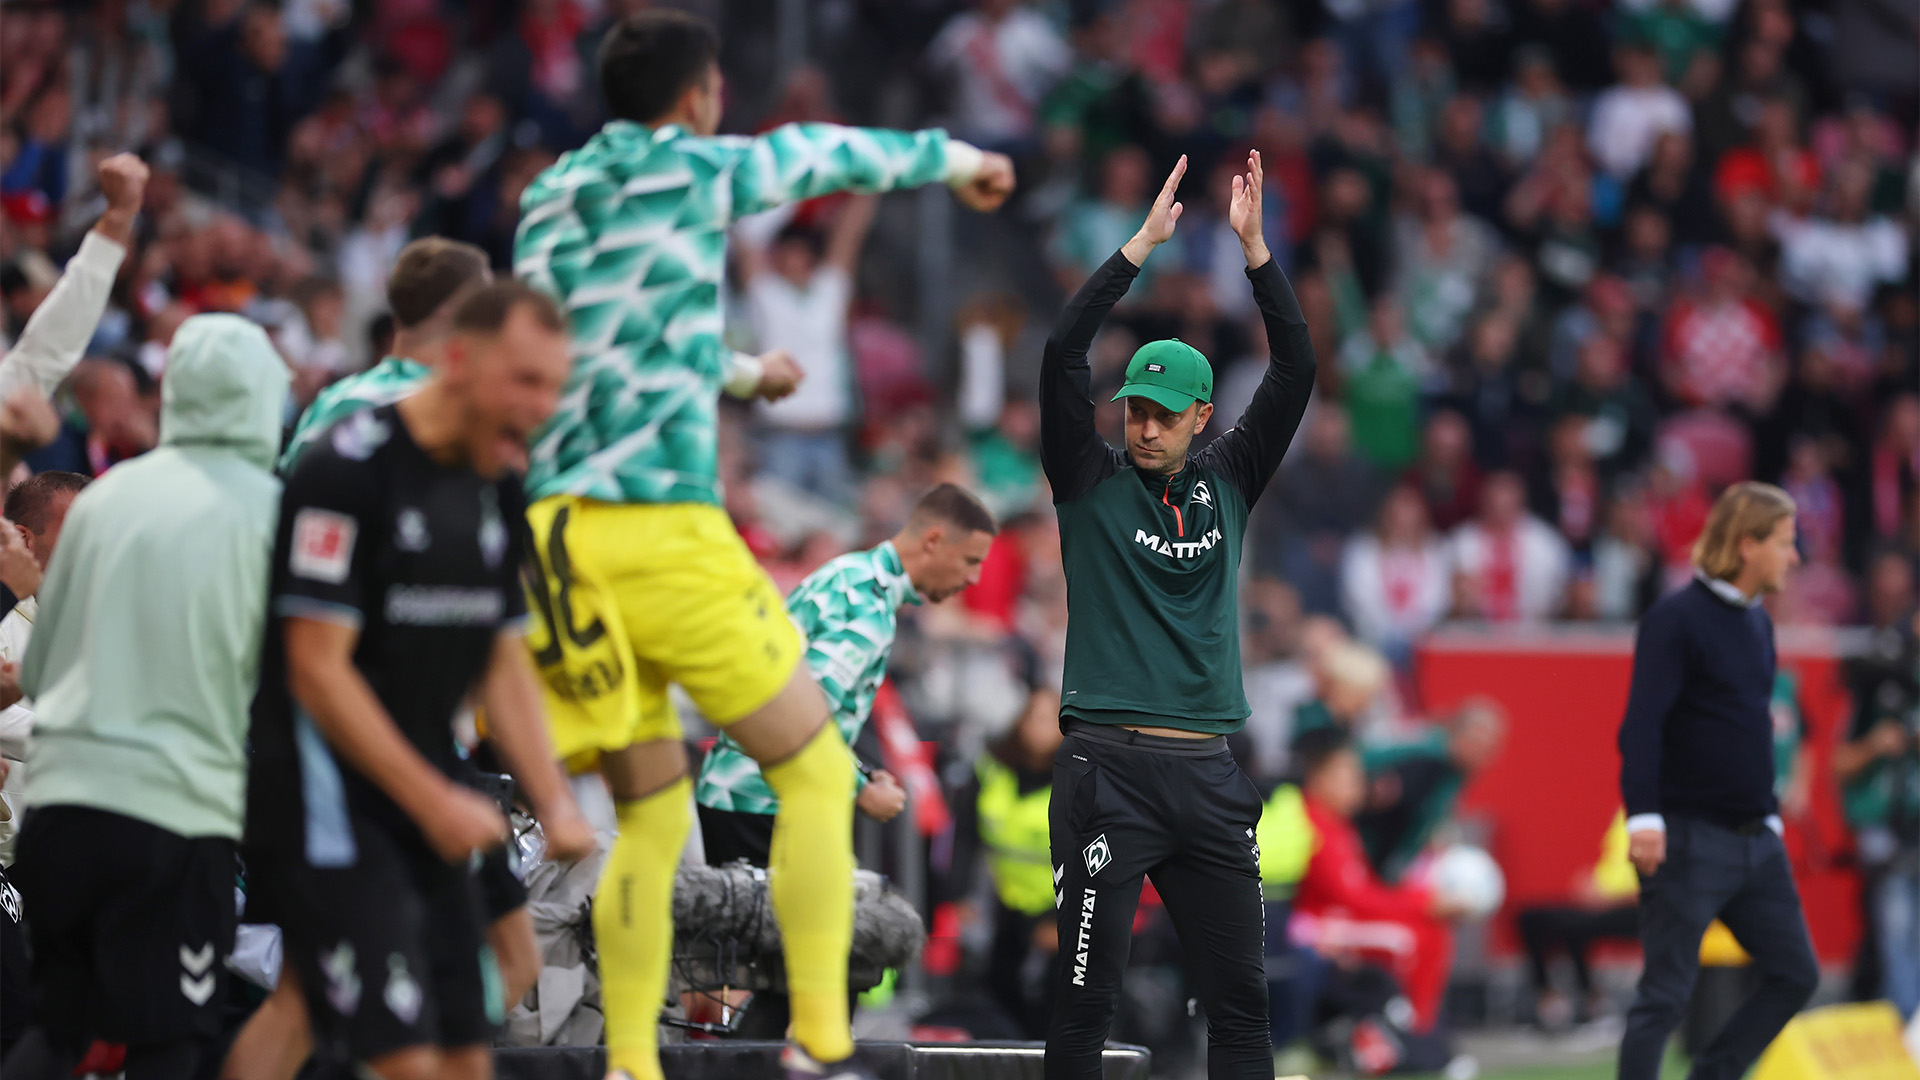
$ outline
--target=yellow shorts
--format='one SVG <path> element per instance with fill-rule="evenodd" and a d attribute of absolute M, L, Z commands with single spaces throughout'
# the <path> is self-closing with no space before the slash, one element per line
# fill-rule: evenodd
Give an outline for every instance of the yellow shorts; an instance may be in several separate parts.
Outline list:
<path fill-rule="evenodd" d="M 669 684 L 679 684 L 709 720 L 723 725 L 744 717 L 769 702 L 789 681 L 804 652 L 804 639 L 784 609 L 784 599 L 719 507 L 703 504 L 617 504 L 559 495 L 536 502 L 528 513 L 542 579 L 528 589 L 533 625 L 527 638 L 546 687 L 555 750 L 564 759 L 682 735 L 668 693 Z"/>

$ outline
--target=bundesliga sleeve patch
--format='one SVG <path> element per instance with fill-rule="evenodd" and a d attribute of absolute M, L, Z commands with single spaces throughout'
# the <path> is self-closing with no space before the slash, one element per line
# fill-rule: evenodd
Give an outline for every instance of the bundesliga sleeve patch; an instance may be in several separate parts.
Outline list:
<path fill-rule="evenodd" d="M 300 510 L 294 519 L 289 570 L 295 576 L 334 585 L 342 584 L 348 576 L 357 533 L 357 522 L 350 516 L 333 511 L 309 507 Z"/>

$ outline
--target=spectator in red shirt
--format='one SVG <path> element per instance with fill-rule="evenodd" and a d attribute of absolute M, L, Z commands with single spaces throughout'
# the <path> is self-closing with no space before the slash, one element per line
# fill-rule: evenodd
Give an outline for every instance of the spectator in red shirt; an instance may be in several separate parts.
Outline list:
<path fill-rule="evenodd" d="M 1739 256 L 1723 248 L 1711 249 L 1702 258 L 1703 287 L 1697 295 L 1678 299 L 1668 317 L 1664 332 L 1665 356 L 1661 374 L 1670 394 L 1687 406 L 1741 406 L 1756 415 L 1765 414 L 1779 391 L 1784 373 L 1781 330 L 1773 313 L 1748 293 L 1752 270 Z"/>
<path fill-rule="evenodd" d="M 1343 730 L 1334 726 L 1303 734 L 1295 743 L 1294 756 L 1303 771 L 1304 808 L 1316 834 L 1315 848 L 1295 896 L 1291 932 L 1295 940 L 1332 960 L 1357 960 L 1382 966 L 1393 974 L 1415 1010 L 1418 1031 L 1431 1030 L 1437 1021 L 1451 969 L 1453 936 L 1447 921 L 1458 913 L 1424 886 L 1387 886 L 1367 861 L 1359 836 L 1351 821 L 1366 801 L 1366 780 L 1359 756 Z"/>
<path fill-rule="evenodd" d="M 1820 166 L 1814 155 L 1797 141 L 1797 120 L 1792 104 L 1784 97 L 1774 97 L 1762 104 L 1752 143 L 1730 150 L 1721 158 L 1714 175 L 1715 197 L 1728 204 L 1747 191 L 1757 191 L 1770 202 L 1801 208 L 1820 185 Z"/>
<path fill-rule="evenodd" d="M 1524 483 L 1516 472 L 1504 471 L 1490 474 L 1482 486 L 1480 514 L 1455 530 L 1450 542 L 1456 574 L 1454 592 L 1457 612 L 1463 617 L 1499 622 L 1538 621 L 1556 617 L 1564 607 L 1571 568 L 1571 552 L 1565 538 L 1527 510 Z"/>

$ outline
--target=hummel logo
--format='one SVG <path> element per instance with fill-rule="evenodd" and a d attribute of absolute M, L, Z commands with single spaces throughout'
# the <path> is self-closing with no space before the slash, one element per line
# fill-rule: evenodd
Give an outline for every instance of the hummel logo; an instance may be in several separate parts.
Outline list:
<path fill-rule="evenodd" d="M 179 947 L 178 956 L 184 970 L 179 979 L 179 986 L 183 995 L 195 1006 L 205 1005 L 210 999 L 215 989 L 215 976 L 211 970 L 215 952 L 213 944 L 209 941 L 196 951 L 191 950 L 184 944 Z"/>
<path fill-rule="evenodd" d="M 179 947 L 178 957 L 182 965 L 189 973 L 197 975 L 205 973 L 212 963 L 214 951 L 213 943 L 209 942 L 196 951 L 190 950 L 184 944 Z"/>
<path fill-rule="evenodd" d="M 1094 876 L 1110 862 L 1112 857 L 1107 837 L 1103 834 L 1097 837 L 1084 849 L 1083 856 L 1090 876 Z"/>

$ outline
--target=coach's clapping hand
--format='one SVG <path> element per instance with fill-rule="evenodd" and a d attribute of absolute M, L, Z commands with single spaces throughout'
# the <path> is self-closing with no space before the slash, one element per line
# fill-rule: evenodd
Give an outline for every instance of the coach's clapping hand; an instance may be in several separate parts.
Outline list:
<path fill-rule="evenodd" d="M 508 824 L 495 802 L 490 798 L 468 787 L 449 781 L 430 813 L 423 815 L 419 823 L 430 846 L 445 860 L 452 863 L 470 858 L 475 852 L 490 850 L 503 844 L 508 837 Z"/>
<path fill-rule="evenodd" d="M 1187 156 L 1181 155 L 1155 200 L 1145 221 L 1137 232 L 1122 248 L 1123 255 L 1135 266 L 1141 266 L 1153 249 L 1171 239 L 1183 211 L 1183 204 L 1176 200 L 1177 190 L 1187 168 Z"/>
<path fill-rule="evenodd" d="M 1640 830 L 1629 834 L 1628 859 L 1642 876 L 1652 876 L 1664 861 L 1666 856 L 1665 832 L 1658 830 Z"/>
<path fill-rule="evenodd" d="M 1255 150 L 1249 152 L 1246 173 L 1236 173 L 1232 180 L 1229 215 L 1229 223 L 1240 241 L 1248 268 L 1259 268 L 1272 257 L 1264 239 L 1263 222 L 1264 173 L 1261 155 Z"/>

